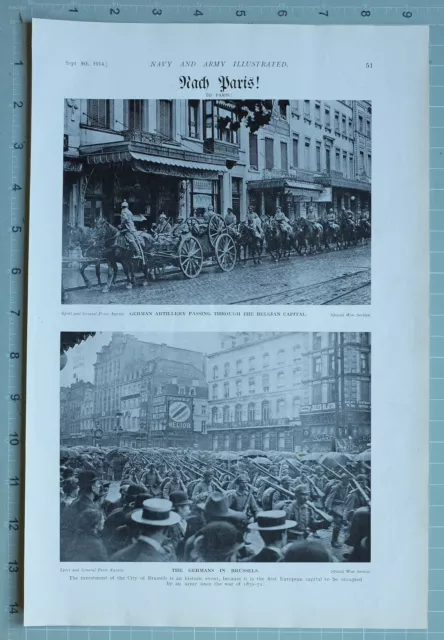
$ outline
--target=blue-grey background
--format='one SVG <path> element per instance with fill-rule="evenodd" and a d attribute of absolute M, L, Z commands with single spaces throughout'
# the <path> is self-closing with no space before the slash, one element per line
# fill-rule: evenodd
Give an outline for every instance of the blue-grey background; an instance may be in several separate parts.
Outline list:
<path fill-rule="evenodd" d="M 256 0 L 244 2 L 208 0 L 197 2 L 125 0 L 113 3 L 106 0 L 54 2 L 31 0 L 16 5 L 0 0 L 0 302 L 0 414 L 2 433 L 0 440 L 0 493 L 3 521 L 0 525 L 0 639 L 11 640 L 182 640 L 430 640 L 444 639 L 444 112 L 444 0 L 417 0 L 412 6 L 396 0 L 373 0 L 369 5 L 352 0 L 295 1 L 286 3 Z M 430 387 L 429 560 L 429 608 L 428 629 L 423 631 L 395 630 L 279 629 L 279 603 L 272 603 L 276 613 L 276 629 L 261 629 L 85 628 L 23 628 L 20 610 L 23 573 L 23 558 L 21 546 L 24 476 L 21 463 L 25 444 L 25 435 L 22 420 L 24 342 L 22 329 L 26 308 L 23 299 L 23 283 L 26 278 L 25 258 L 29 143 L 28 121 L 29 117 L 29 22 L 33 18 L 126 22 L 191 22 L 323 24 L 430 25 L 430 288 L 431 328 Z M 409 522 L 399 522 L 399 535 L 407 534 Z M 45 569 L 42 565 L 42 591 L 45 583 Z M 51 128 L 51 122 L 41 122 L 40 126 Z M 186 606 L 184 602 L 176 601 L 172 606 Z M 344 612 L 349 611 L 349 603 L 343 602 Z M 411 472 L 420 473 L 419 463 Z"/>

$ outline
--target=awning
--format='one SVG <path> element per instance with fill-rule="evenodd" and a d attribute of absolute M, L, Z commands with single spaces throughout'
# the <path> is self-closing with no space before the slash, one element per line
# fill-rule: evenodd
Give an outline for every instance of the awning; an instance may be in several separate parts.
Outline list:
<path fill-rule="evenodd" d="M 154 164 L 199 171 L 205 171 L 213 173 L 222 173 L 227 171 L 227 168 L 221 165 L 216 165 L 209 163 L 201 163 L 158 156 L 152 156 L 135 152 L 130 152 L 130 156 L 136 161 L 141 163 L 150 165 Z"/>

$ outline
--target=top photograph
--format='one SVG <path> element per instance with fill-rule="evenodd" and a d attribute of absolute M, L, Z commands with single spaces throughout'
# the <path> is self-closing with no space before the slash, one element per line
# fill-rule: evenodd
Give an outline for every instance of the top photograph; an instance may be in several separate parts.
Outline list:
<path fill-rule="evenodd" d="M 62 260 L 61 297 L 62 304 L 183 305 L 371 305 L 371 221 L 372 103 L 365 100 L 212 100 L 68 99 L 64 103 Z"/>

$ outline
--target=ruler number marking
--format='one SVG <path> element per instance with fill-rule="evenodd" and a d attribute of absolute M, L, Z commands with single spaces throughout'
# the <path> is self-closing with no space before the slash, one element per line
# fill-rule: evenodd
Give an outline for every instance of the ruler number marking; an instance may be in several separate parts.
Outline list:
<path fill-rule="evenodd" d="M 12 401 L 19 401 L 20 399 L 20 394 L 16 393 L 15 394 L 11 394 L 8 396 L 6 397 Z M 12 436 L 16 436 L 18 434 L 11 434 Z"/>
<path fill-rule="evenodd" d="M 281 10 L 277 12 L 277 15 L 280 17 L 286 17 L 288 14 L 286 10 Z"/>
<path fill-rule="evenodd" d="M 242 10 L 237 10 L 235 15 L 238 17 L 241 17 L 246 16 L 246 11 Z"/>
<path fill-rule="evenodd" d="M 24 143 L 14 143 L 14 149 L 19 150 L 23 149 L 24 147 Z"/>
<path fill-rule="evenodd" d="M 19 352 L 10 352 L 9 356 L 11 360 L 12 359 L 19 359 L 20 356 Z"/>
<path fill-rule="evenodd" d="M 12 269 L 11 272 L 13 275 L 17 275 L 21 274 L 21 269 L 17 267 L 16 267 Z"/>
<path fill-rule="evenodd" d="M 361 16 L 364 17 L 370 17 L 371 15 L 371 11 L 367 10 L 362 10 L 361 12 Z"/>
<path fill-rule="evenodd" d="M 17 433 L 14 432 L 14 433 L 9 434 L 9 444 L 12 446 L 16 446 L 18 445 L 20 441 Z"/>
<path fill-rule="evenodd" d="M 14 573 L 18 572 L 19 570 L 18 562 L 14 560 L 15 561 L 11 561 L 7 564 L 9 564 L 9 572 Z"/>
<path fill-rule="evenodd" d="M 158 16 L 162 15 L 162 10 L 160 9 L 153 9 L 152 12 L 153 15 L 157 15 Z"/>
<path fill-rule="evenodd" d="M 112 15 L 119 15 L 120 13 L 120 8 L 116 7 L 117 8 L 110 8 L 109 12 L 111 16 Z"/>
<path fill-rule="evenodd" d="M 196 17 L 205 15 L 199 10 L 197 8 L 193 15 Z"/>
<path fill-rule="evenodd" d="M 9 520 L 8 527 L 10 531 L 18 531 L 19 529 L 19 522 L 17 518 L 13 518 L 15 519 Z"/>
<path fill-rule="evenodd" d="M 22 189 L 20 185 L 16 184 L 14 184 L 12 188 L 12 190 L 17 191 Z"/>
<path fill-rule="evenodd" d="M 320 15 L 324 15 L 322 16 L 328 17 L 329 15 L 329 14 L 328 10 L 324 11 L 320 11 L 319 14 Z"/>
<path fill-rule="evenodd" d="M 411 16 L 413 15 L 411 11 L 406 11 L 402 13 L 403 17 L 408 19 L 413 17 Z"/>
<path fill-rule="evenodd" d="M 18 476 L 14 476 L 14 477 L 9 478 L 9 483 L 11 487 L 15 487 L 19 486 L 19 478 Z"/>
<path fill-rule="evenodd" d="M 19 61 L 14 63 L 14 65 L 22 66 L 24 64 L 22 60 Z"/>
<path fill-rule="evenodd" d="M 22 108 L 23 106 L 23 102 L 21 101 L 14 101 L 13 103 L 13 107 L 16 108 Z"/>
<path fill-rule="evenodd" d="M 15 602 L 9 605 L 9 613 L 12 614 L 10 615 L 19 613 L 19 606 L 17 602 Z"/>
<path fill-rule="evenodd" d="M 11 310 L 11 313 L 15 315 L 20 316 L 20 310 L 16 311 L 15 310 Z"/>
<path fill-rule="evenodd" d="M 22 227 L 20 226 L 13 225 L 11 229 L 13 233 L 17 233 L 22 231 Z"/>
<path fill-rule="evenodd" d="M 74 8 L 69 9 L 69 12 L 78 12 L 78 10 L 75 6 Z"/>

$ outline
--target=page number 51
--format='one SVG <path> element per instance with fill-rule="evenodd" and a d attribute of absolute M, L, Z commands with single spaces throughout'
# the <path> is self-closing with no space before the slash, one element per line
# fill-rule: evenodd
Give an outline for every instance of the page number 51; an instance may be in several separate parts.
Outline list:
<path fill-rule="evenodd" d="M 371 62 L 367 62 L 366 64 L 366 68 L 372 68 L 372 64 Z"/>

